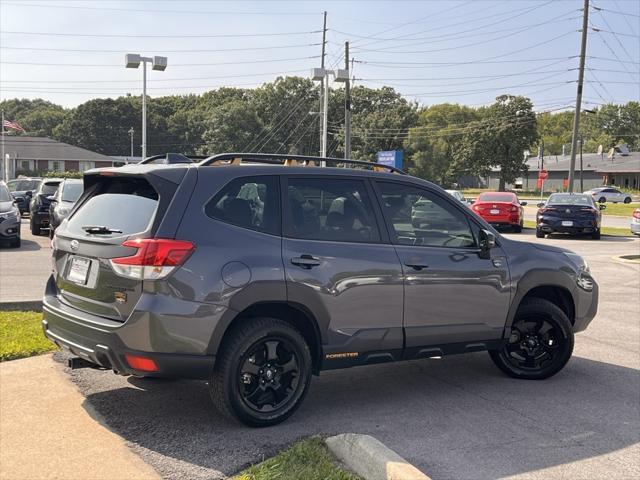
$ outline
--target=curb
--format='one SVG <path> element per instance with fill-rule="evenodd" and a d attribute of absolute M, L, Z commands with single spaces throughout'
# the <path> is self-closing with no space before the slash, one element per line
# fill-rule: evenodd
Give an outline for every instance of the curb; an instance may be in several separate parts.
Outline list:
<path fill-rule="evenodd" d="M 619 256 L 612 256 L 611 258 L 615 261 L 622 263 L 631 264 L 640 264 L 640 258 L 634 259 L 623 258 L 631 255 L 621 255 Z"/>
<path fill-rule="evenodd" d="M 330 451 L 349 469 L 367 480 L 430 480 L 430 478 L 372 436 L 359 434 L 347 433 L 326 438 L 325 442 Z"/>
<path fill-rule="evenodd" d="M 42 307 L 43 305 L 42 300 L 34 300 L 30 301 L 16 301 L 0 302 L 0 311 L 42 311 Z"/>

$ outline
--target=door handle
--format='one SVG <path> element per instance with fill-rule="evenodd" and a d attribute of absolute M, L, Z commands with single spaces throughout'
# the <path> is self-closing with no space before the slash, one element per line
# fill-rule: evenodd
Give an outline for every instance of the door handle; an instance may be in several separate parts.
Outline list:
<path fill-rule="evenodd" d="M 405 263 L 405 266 L 409 267 L 417 271 L 419 271 L 423 269 L 428 268 L 428 265 L 424 264 L 412 263 Z"/>
<path fill-rule="evenodd" d="M 291 263 L 306 269 L 311 269 L 312 267 L 319 266 L 321 262 L 318 258 L 313 257 L 312 255 L 304 254 L 299 257 L 295 257 L 291 259 Z"/>

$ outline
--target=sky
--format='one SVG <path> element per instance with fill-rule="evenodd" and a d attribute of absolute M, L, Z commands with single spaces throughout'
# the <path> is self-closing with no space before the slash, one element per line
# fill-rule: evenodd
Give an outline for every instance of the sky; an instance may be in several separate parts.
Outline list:
<path fill-rule="evenodd" d="M 323 12 L 327 12 L 327 67 L 345 69 L 344 42 L 350 41 L 353 84 L 374 87 L 388 85 L 422 106 L 446 102 L 478 106 L 488 104 L 499 94 L 508 93 L 531 97 L 537 111 L 555 111 L 570 108 L 575 100 L 583 0 L 311 1 L 285 1 L 41 0 L 0 0 L 0 98 L 43 98 L 70 108 L 90 99 L 142 94 L 142 70 L 124 68 L 125 53 L 168 56 L 166 71 L 148 71 L 148 94 L 154 97 L 171 94 L 201 93 L 221 86 L 254 87 L 283 75 L 310 76 L 311 68 L 320 66 Z M 585 108 L 640 99 L 640 0 L 591 0 L 584 94 Z"/>

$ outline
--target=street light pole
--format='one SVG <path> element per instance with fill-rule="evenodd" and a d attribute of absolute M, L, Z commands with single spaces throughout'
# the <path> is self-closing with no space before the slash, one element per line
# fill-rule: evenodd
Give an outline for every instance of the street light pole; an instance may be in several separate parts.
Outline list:
<path fill-rule="evenodd" d="M 126 68 L 138 68 L 141 62 L 143 65 L 143 81 L 142 104 L 142 157 L 144 160 L 147 156 L 147 139 L 146 90 L 146 70 L 147 62 L 152 63 L 152 70 L 163 71 L 167 68 L 167 57 L 158 56 L 150 57 L 144 57 L 139 54 L 125 54 L 125 64 Z"/>
<path fill-rule="evenodd" d="M 134 156 L 134 131 L 133 127 L 131 127 L 128 132 L 128 133 L 130 137 L 131 151 L 130 155 L 132 159 Z"/>

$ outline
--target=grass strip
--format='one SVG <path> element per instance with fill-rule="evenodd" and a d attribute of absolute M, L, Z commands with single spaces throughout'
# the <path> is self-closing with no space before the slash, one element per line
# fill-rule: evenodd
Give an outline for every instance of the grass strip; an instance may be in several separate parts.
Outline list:
<path fill-rule="evenodd" d="M 0 362 L 42 354 L 55 350 L 57 347 L 49 340 L 44 335 L 42 329 L 42 312 L 6 311 L 0 311 Z"/>
<path fill-rule="evenodd" d="M 339 467 L 321 437 L 313 437 L 295 443 L 291 447 L 275 456 L 260 463 L 252 466 L 235 476 L 233 480 L 297 480 L 301 479 L 310 480 L 361 480 L 358 476 Z"/>

